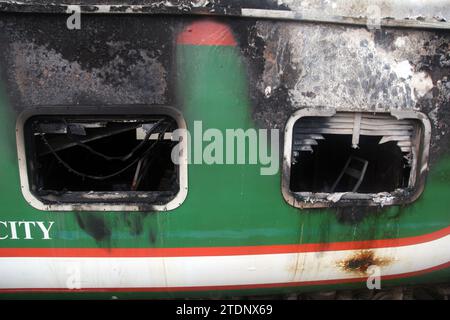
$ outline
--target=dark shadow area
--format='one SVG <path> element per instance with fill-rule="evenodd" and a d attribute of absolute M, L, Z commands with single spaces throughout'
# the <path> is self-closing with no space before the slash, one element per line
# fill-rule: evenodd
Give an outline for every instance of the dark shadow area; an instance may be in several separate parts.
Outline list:
<path fill-rule="evenodd" d="M 164 133 L 173 131 L 176 127 L 176 122 L 168 117 L 158 117 L 134 119 L 92 119 L 84 118 L 78 119 L 44 116 L 37 116 L 27 121 L 25 130 L 27 145 L 27 155 L 30 185 L 32 191 L 39 194 L 92 191 L 97 192 L 120 191 L 167 191 L 178 192 L 178 167 L 172 162 L 171 155 L 172 148 L 176 143 L 164 137 Z M 143 136 L 137 139 L 137 129 L 144 126 L 151 129 L 143 132 Z"/>
<path fill-rule="evenodd" d="M 312 146 L 313 152 L 305 151 L 300 151 L 291 167 L 290 188 L 292 192 L 331 192 L 333 186 L 339 177 L 350 157 L 355 157 L 367 161 L 367 169 L 360 185 L 356 192 L 365 193 L 391 192 L 398 188 L 404 188 L 408 186 L 410 171 L 408 163 L 396 142 L 390 142 L 379 144 L 381 137 L 375 136 L 360 136 L 359 149 L 352 149 L 352 135 L 343 135 L 323 134 L 324 140 L 318 140 L 318 145 Z M 357 178 L 344 173 L 335 188 L 334 192 L 350 192 L 357 182 Z M 353 161 L 350 166 L 359 173 L 362 169 L 363 164 Z"/>

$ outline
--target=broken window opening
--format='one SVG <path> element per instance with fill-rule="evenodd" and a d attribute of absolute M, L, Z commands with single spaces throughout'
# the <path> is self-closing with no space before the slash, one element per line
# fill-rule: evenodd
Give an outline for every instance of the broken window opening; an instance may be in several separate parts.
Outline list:
<path fill-rule="evenodd" d="M 29 118 L 25 123 L 24 130 L 29 188 L 33 195 L 45 203 L 80 203 L 129 202 L 162 205 L 172 200 L 180 190 L 180 173 L 179 166 L 174 164 L 171 157 L 173 148 L 178 142 L 172 140 L 172 132 L 178 128 L 177 122 L 171 117 L 163 115 L 122 116 L 62 115 L 39 115 Z"/>
<path fill-rule="evenodd" d="M 340 192 L 353 192 L 368 193 L 391 192 L 399 188 L 407 188 L 411 169 L 408 159 L 409 154 L 403 153 L 395 142 L 380 143 L 382 137 L 372 136 L 361 136 L 358 149 L 352 148 L 352 135 L 342 135 L 322 134 L 320 140 L 316 140 L 317 144 L 309 146 L 310 150 L 294 151 L 291 169 L 290 189 L 295 192 L 323 192 L 327 193 Z M 366 163 L 366 170 L 362 169 Z M 359 179 L 361 183 L 357 186 Z M 343 171 L 347 167 L 347 172 Z"/>
<path fill-rule="evenodd" d="M 368 205 L 373 205 L 382 200 L 382 205 L 405 202 L 409 198 L 417 198 L 423 188 L 423 176 L 428 156 L 430 126 L 428 120 L 419 113 L 409 112 L 405 118 L 398 118 L 386 113 L 338 112 L 331 110 L 304 109 L 298 112 L 301 116 L 293 116 L 288 122 L 286 133 L 285 159 L 288 163 L 283 165 L 283 194 L 286 200 L 294 206 L 305 207 L 319 207 L 338 202 L 351 205 L 352 201 L 363 201 Z"/>

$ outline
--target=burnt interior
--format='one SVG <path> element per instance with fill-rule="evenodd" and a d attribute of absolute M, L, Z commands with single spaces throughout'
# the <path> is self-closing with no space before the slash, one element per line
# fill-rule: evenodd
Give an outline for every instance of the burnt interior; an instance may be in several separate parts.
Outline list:
<path fill-rule="evenodd" d="M 394 140 L 380 144 L 381 136 L 360 136 L 358 148 L 352 148 L 352 135 L 338 134 L 323 134 L 323 139 L 317 140 L 317 144 L 311 146 L 312 150 L 293 152 L 290 177 L 290 190 L 294 192 L 350 192 L 367 193 L 390 192 L 400 188 L 407 188 L 411 171 L 410 156 L 402 151 Z M 357 190 L 353 190 L 359 179 L 346 173 L 342 174 L 350 158 L 362 161 L 350 161 L 350 167 L 357 173 L 362 173 L 365 161 L 367 167 Z M 297 143 L 294 137 L 293 144 Z"/>
<path fill-rule="evenodd" d="M 31 191 L 38 196 L 73 194 L 84 192 L 125 192 L 130 193 L 147 192 L 155 192 L 167 195 L 175 195 L 179 189 L 179 170 L 171 158 L 171 152 L 176 142 L 167 137 L 177 126 L 176 121 L 169 116 L 123 116 L 34 116 L 25 123 L 25 134 L 29 182 Z"/>

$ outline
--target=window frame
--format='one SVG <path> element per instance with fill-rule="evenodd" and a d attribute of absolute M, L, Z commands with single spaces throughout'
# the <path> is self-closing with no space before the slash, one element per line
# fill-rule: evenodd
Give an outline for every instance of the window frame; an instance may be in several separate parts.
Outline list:
<path fill-rule="evenodd" d="M 293 113 L 286 123 L 284 133 L 284 143 L 281 186 L 283 197 L 287 203 L 296 208 L 320 208 L 335 207 L 358 206 L 388 206 L 412 203 L 419 198 L 423 191 L 428 170 L 428 163 L 431 134 L 431 125 L 428 117 L 424 114 L 418 111 L 401 109 L 397 110 L 387 109 L 377 109 L 377 111 L 319 107 L 312 108 L 306 107 L 300 109 Z M 411 175 L 414 175 L 414 185 L 411 187 L 400 189 L 408 191 L 404 194 L 397 194 L 396 192 L 370 193 L 347 192 L 340 196 L 338 192 L 333 193 L 295 192 L 290 190 L 293 134 L 294 125 L 301 117 L 331 117 L 340 112 L 379 114 L 384 114 L 392 116 L 398 120 L 407 119 L 415 120 L 421 123 L 420 141 L 418 145 L 419 151 L 417 157 L 414 157 L 415 164 L 411 169 Z M 329 199 L 332 194 L 338 196 L 338 200 Z"/>
<path fill-rule="evenodd" d="M 27 202 L 33 207 L 39 210 L 46 211 L 169 211 L 175 209 L 181 205 L 187 197 L 188 185 L 187 144 L 187 139 L 185 136 L 186 123 L 182 115 L 178 110 L 171 106 L 135 105 L 121 105 L 119 106 L 49 106 L 37 107 L 26 109 L 18 116 L 16 123 L 16 140 L 18 159 L 18 164 L 22 194 Z M 119 193 L 126 193 L 127 191 L 93 192 L 100 194 L 98 199 L 90 200 L 85 202 L 81 201 L 58 203 L 48 203 L 38 196 L 33 193 L 30 188 L 26 152 L 27 149 L 25 143 L 26 139 L 24 131 L 26 122 L 32 117 L 37 116 L 62 116 L 66 115 L 99 116 L 119 116 L 124 114 L 136 116 L 161 115 L 169 116 L 175 120 L 179 129 L 185 129 L 181 131 L 179 143 L 180 159 L 178 166 L 179 180 L 179 189 L 175 196 L 168 202 L 164 204 L 153 204 L 145 201 L 145 196 L 141 202 L 127 202 L 125 196 L 116 195 Z M 153 191 L 139 191 L 142 193 L 150 193 Z M 117 198 L 124 199 L 121 203 Z"/>

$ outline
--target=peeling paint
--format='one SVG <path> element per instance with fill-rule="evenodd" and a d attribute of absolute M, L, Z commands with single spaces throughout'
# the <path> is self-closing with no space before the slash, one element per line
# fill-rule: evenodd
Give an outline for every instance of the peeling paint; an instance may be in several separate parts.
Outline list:
<path fill-rule="evenodd" d="M 400 60 L 395 56 L 376 45 L 374 34 L 366 30 L 338 27 L 285 24 L 268 29 L 268 25 L 264 23 L 258 23 L 258 33 L 267 44 L 265 51 L 265 66 L 262 78 L 261 88 L 272 86 L 274 90 L 282 85 L 287 86 L 289 97 L 293 105 L 324 106 L 359 109 L 364 108 L 369 108 L 374 110 L 388 106 L 392 108 L 415 108 L 417 100 L 433 88 L 430 76 L 425 71 L 415 72 L 413 65 L 407 60 Z"/>
<path fill-rule="evenodd" d="M 382 207 L 391 203 L 395 200 L 395 197 L 391 194 L 387 192 L 382 192 L 384 193 L 379 193 L 374 196 L 373 199 L 374 202 L 379 204 Z"/>

